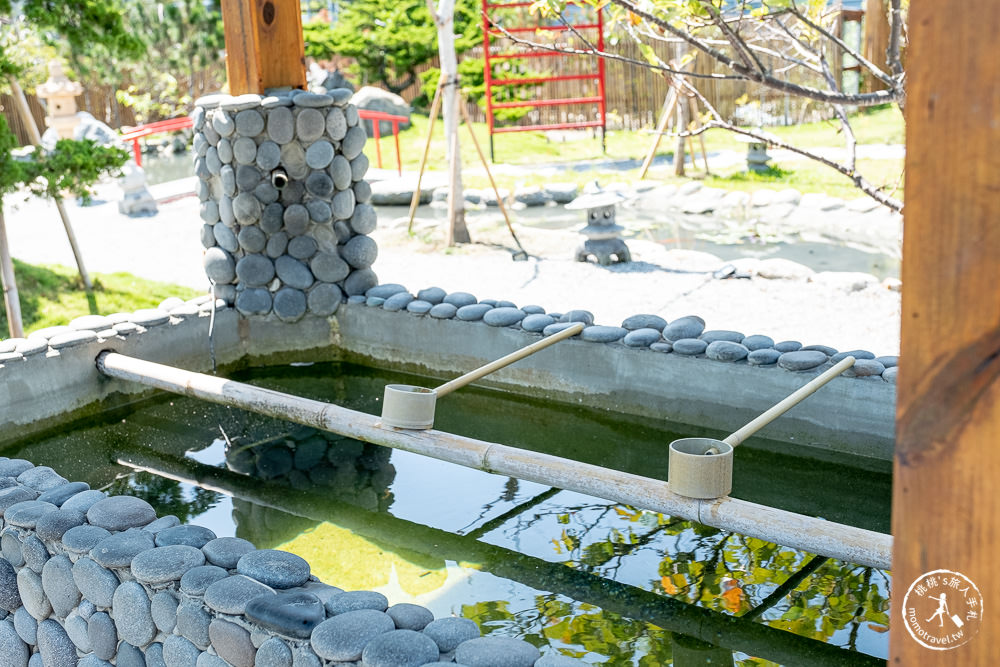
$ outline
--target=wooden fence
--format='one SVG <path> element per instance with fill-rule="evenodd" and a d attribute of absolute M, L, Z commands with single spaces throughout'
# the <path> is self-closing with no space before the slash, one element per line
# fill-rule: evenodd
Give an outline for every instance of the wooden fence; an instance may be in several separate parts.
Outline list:
<path fill-rule="evenodd" d="M 111 86 L 85 86 L 83 94 L 76 98 L 78 109 L 92 114 L 95 118 L 104 122 L 113 128 L 118 128 L 124 125 L 134 125 L 136 121 L 132 110 L 120 104 L 115 97 L 115 88 Z M 28 133 L 14 103 L 12 96 L 6 93 L 0 95 L 0 110 L 21 146 L 30 144 Z M 44 133 L 46 111 L 41 101 L 33 94 L 25 94 L 34 119 L 40 131 Z"/>

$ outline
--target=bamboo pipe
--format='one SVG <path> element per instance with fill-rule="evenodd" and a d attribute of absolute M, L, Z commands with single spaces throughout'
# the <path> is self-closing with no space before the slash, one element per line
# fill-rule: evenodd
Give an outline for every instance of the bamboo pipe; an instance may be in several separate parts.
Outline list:
<path fill-rule="evenodd" d="M 662 481 L 540 453 L 433 430 L 404 430 L 381 427 L 378 417 L 326 403 L 125 356 L 105 350 L 97 358 L 97 369 L 107 376 L 311 426 L 364 441 L 427 456 L 468 467 L 566 489 L 649 510 L 697 521 L 703 524 L 774 542 L 788 547 L 886 570 L 891 565 L 892 536 L 726 497 L 702 500 L 677 495 Z"/>

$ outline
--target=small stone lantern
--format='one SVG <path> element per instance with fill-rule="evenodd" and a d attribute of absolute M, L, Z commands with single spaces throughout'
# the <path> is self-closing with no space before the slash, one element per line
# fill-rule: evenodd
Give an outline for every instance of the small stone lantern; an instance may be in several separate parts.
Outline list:
<path fill-rule="evenodd" d="M 620 235 L 625 229 L 616 223 L 616 205 L 625 199 L 624 195 L 614 191 L 599 191 L 580 196 L 565 206 L 569 210 L 587 210 L 587 225 L 579 231 L 588 239 L 576 250 L 576 261 L 586 262 L 592 254 L 600 265 L 605 266 L 615 263 L 631 262 L 630 252 Z"/>
<path fill-rule="evenodd" d="M 48 62 L 49 77 L 44 83 L 36 87 L 36 95 L 46 101 L 48 114 L 46 118 L 46 124 L 58 134 L 59 138 L 72 139 L 79 120 L 76 115 L 77 109 L 75 97 L 83 92 L 82 85 L 77 82 L 70 81 L 65 74 L 61 61 L 55 59 Z"/>
<path fill-rule="evenodd" d="M 768 171 L 769 167 L 767 163 L 772 159 L 767 153 L 769 142 L 763 141 L 759 138 L 741 134 L 736 134 L 736 140 L 747 144 L 747 170 L 759 173 Z M 757 134 L 762 134 L 758 129 Z M 770 135 L 762 135 L 766 138 Z"/>

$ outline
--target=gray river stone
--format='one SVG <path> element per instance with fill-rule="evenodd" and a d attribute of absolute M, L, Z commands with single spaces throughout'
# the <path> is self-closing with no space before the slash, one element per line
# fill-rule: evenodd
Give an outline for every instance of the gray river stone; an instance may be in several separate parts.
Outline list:
<path fill-rule="evenodd" d="M 206 649 L 210 645 L 209 626 L 213 617 L 197 599 L 183 599 L 178 607 L 176 617 L 176 631 L 201 649 Z"/>
<path fill-rule="evenodd" d="M 280 191 L 267 180 L 264 180 L 254 188 L 254 194 L 264 205 L 268 205 L 277 201 L 280 195 Z"/>
<path fill-rule="evenodd" d="M 782 341 L 774 344 L 774 349 L 781 353 L 796 351 L 802 348 L 801 342 L 789 340 L 790 341 Z"/>
<path fill-rule="evenodd" d="M 219 657 L 225 660 L 225 665 L 232 665 L 236 667 L 254 667 L 254 658 L 257 651 L 252 642 L 250 633 L 242 627 L 231 622 L 220 619 L 214 619 L 209 628 L 209 634 L 212 645 Z"/>
<path fill-rule="evenodd" d="M 6 523 L 15 526 L 28 529 L 34 529 L 39 518 L 45 514 L 58 511 L 57 507 L 50 503 L 43 502 L 36 500 L 26 500 L 11 506 L 5 511 L 4 516 Z"/>
<path fill-rule="evenodd" d="M 544 336 L 550 336 L 566 329 L 574 325 L 574 322 L 564 322 L 558 321 L 545 327 L 542 332 Z M 581 334 L 576 334 L 573 338 L 579 338 Z"/>
<path fill-rule="evenodd" d="M 38 498 L 38 500 L 51 503 L 59 507 L 73 496 L 84 491 L 89 490 L 89 485 L 85 482 L 72 482 L 62 484 L 43 493 Z"/>
<path fill-rule="evenodd" d="M 178 600 L 173 592 L 166 590 L 155 593 L 151 599 L 150 612 L 157 629 L 165 633 L 170 633 L 174 630 L 177 620 Z"/>
<path fill-rule="evenodd" d="M 0 622 L 0 663 L 8 667 L 27 667 L 30 653 L 28 646 L 17 633 L 11 620 L 4 620 Z"/>
<path fill-rule="evenodd" d="M 108 608 L 112 606 L 114 592 L 120 582 L 115 574 L 110 570 L 102 566 L 92 559 L 85 557 L 77 560 L 73 565 L 72 575 L 76 585 L 84 597 L 99 607 Z"/>
<path fill-rule="evenodd" d="M 154 539 L 152 535 L 140 530 L 133 529 L 118 533 L 101 541 L 91 550 L 90 555 L 95 561 L 105 567 L 128 567 L 135 556 L 143 551 L 154 548 Z"/>
<path fill-rule="evenodd" d="M 238 292 L 235 303 L 236 308 L 241 314 L 248 315 L 265 315 L 271 311 L 272 307 L 272 296 L 269 290 L 263 287 L 249 287 Z"/>
<path fill-rule="evenodd" d="M 710 330 L 702 333 L 699 338 L 709 344 L 718 341 L 725 341 L 740 344 L 745 337 L 744 333 L 728 330 Z"/>
<path fill-rule="evenodd" d="M 371 205 L 362 203 L 357 205 L 350 218 L 350 226 L 353 231 L 358 234 L 369 234 L 375 230 L 377 226 L 377 216 L 375 210 Z M 445 297 L 442 290 L 441 298 Z M 438 303 L 441 301 L 431 303 Z"/>
<path fill-rule="evenodd" d="M 7 531 L 0 538 L 0 545 L 2 545 L 2 553 L 4 560 L 14 567 L 20 568 L 24 565 L 24 561 L 21 541 L 14 532 Z M 4 608 L 1 604 L 0 608 Z"/>
<path fill-rule="evenodd" d="M 59 486 L 67 483 L 67 480 L 61 476 L 48 466 L 38 466 L 23 472 L 17 476 L 17 481 L 22 484 L 31 488 L 41 493 L 51 490 Z M 52 345 L 52 341 L 74 332 L 67 332 L 67 334 L 62 334 L 49 339 L 50 346 Z M 75 332 L 78 333 L 94 333 L 92 332 Z"/>
<path fill-rule="evenodd" d="M 823 345 L 809 345 L 801 348 L 801 350 L 806 351 L 817 351 L 821 352 L 825 354 L 829 357 L 837 354 L 838 350 L 829 346 Z"/>
<path fill-rule="evenodd" d="M 527 305 L 521 306 L 521 310 L 522 310 L 527 314 L 546 314 L 546 310 L 542 307 L 537 305 Z"/>
<path fill-rule="evenodd" d="M 41 574 L 43 567 L 50 557 L 47 547 L 40 541 L 36 535 L 31 535 L 24 540 L 22 547 L 22 551 L 27 568 L 29 568 L 36 573 Z"/>
<path fill-rule="evenodd" d="M 259 225 L 262 230 L 268 234 L 274 234 L 280 230 L 283 224 L 284 205 L 274 202 L 269 204 L 264 208 Z"/>
<path fill-rule="evenodd" d="M 77 331 L 63 334 L 52 337 L 48 342 L 50 347 L 57 350 L 77 346 L 97 339 L 96 333 L 92 331 Z"/>
<path fill-rule="evenodd" d="M 237 133 L 241 135 L 253 137 L 263 132 L 265 123 L 263 117 L 258 110 L 248 109 L 237 112 L 234 119 Z"/>
<path fill-rule="evenodd" d="M 321 623 L 313 630 L 310 643 L 317 655 L 327 660 L 336 661 L 355 661 L 359 660 L 366 645 L 378 635 L 394 631 L 395 627 L 391 618 L 383 612 L 372 609 L 361 609 L 340 614 Z"/>
<path fill-rule="evenodd" d="M 35 490 L 19 485 L 11 487 L 0 489 L 0 515 L 3 515 L 10 507 L 22 502 L 36 499 L 38 494 Z"/>
<path fill-rule="evenodd" d="M 320 280 L 325 282 L 332 283 L 342 280 L 347 277 L 350 272 L 350 268 L 346 262 L 337 254 L 324 252 L 319 252 L 310 259 L 310 268 L 315 277 Z"/>
<path fill-rule="evenodd" d="M 562 323 L 582 322 L 587 326 L 594 325 L 594 316 L 590 311 L 578 309 L 574 309 L 562 314 L 557 320 Z"/>
<path fill-rule="evenodd" d="M 329 168 L 329 174 L 337 190 L 344 190 L 350 187 L 352 180 L 351 163 L 342 155 L 338 155 L 328 160 Z M 323 167 L 314 167 L 318 169 Z"/>
<path fill-rule="evenodd" d="M 205 164 L 208 170 L 211 175 L 219 175 L 222 166 L 222 162 L 219 156 L 217 147 L 213 146 L 206 151 Z"/>
<path fill-rule="evenodd" d="M 815 350 L 801 350 L 784 353 L 780 356 L 777 362 L 779 366 L 787 370 L 796 371 L 810 370 L 824 364 L 828 361 L 828 355 L 821 351 Z"/>
<path fill-rule="evenodd" d="M 443 303 L 453 305 L 458 308 L 478 303 L 475 296 L 466 292 L 452 292 L 446 296 L 442 301 Z"/>
<path fill-rule="evenodd" d="M 343 259 L 351 266 L 355 268 L 362 269 L 370 267 L 374 262 L 377 257 L 378 251 L 377 245 L 375 241 L 369 237 L 364 235 L 359 235 L 354 237 L 346 244 L 340 248 L 340 253 Z"/>
<path fill-rule="evenodd" d="M 502 307 L 498 308 L 494 308 L 486 312 L 483 317 L 483 322 L 490 326 L 501 327 L 513 326 L 519 323 L 526 317 L 526 313 L 515 307 Z"/>
<path fill-rule="evenodd" d="M 283 231 L 275 231 L 270 236 L 265 246 L 265 253 L 270 259 L 275 259 L 285 253 L 289 239 L 288 235 Z"/>
<path fill-rule="evenodd" d="M 115 661 L 116 667 L 147 667 L 145 657 L 142 651 L 138 648 L 124 641 L 119 646 Z"/>
<path fill-rule="evenodd" d="M 237 238 L 239 246 L 247 253 L 259 253 L 263 251 L 267 242 L 267 235 L 256 225 L 242 227 Z"/>
<path fill-rule="evenodd" d="M 748 364 L 758 366 L 776 364 L 782 353 L 777 350 L 770 348 L 762 348 L 751 351 L 747 356 L 747 360 Z"/>
<path fill-rule="evenodd" d="M 340 141 L 345 137 L 348 128 L 347 123 L 342 110 L 338 108 L 333 108 L 328 111 L 325 121 L 326 131 L 330 138 L 336 141 Z"/>
<path fill-rule="evenodd" d="M 252 193 L 248 192 L 241 192 L 233 201 L 233 208 L 236 219 L 241 225 L 248 225 L 255 224 L 259 219 L 262 212 L 262 205 Z M 253 187 L 257 186 L 255 181 Z"/>
<path fill-rule="evenodd" d="M 282 154 L 281 149 L 277 143 L 270 141 L 264 141 L 257 149 L 255 164 L 264 172 L 264 175 L 268 174 L 278 166 L 281 161 Z"/>
<path fill-rule="evenodd" d="M 224 284 L 232 283 L 235 276 L 235 262 L 232 256 L 227 252 L 220 248 L 213 247 L 206 250 L 203 260 L 203 266 L 209 279 L 217 283 Z"/>
<path fill-rule="evenodd" d="M 224 614 L 240 614 L 244 613 L 246 605 L 249 601 L 262 595 L 275 595 L 275 590 L 249 577 L 241 575 L 232 575 L 213 584 L 205 591 L 204 601 L 211 609 Z"/>
<path fill-rule="evenodd" d="M 482 303 L 477 303 L 458 308 L 456 312 L 457 319 L 464 321 L 477 321 L 482 320 L 486 313 L 493 309 L 493 305 Z"/>
<path fill-rule="evenodd" d="M 0 477 L 16 477 L 28 470 L 34 467 L 32 463 L 23 459 L 9 459 L 5 461 L 0 461 Z"/>
<path fill-rule="evenodd" d="M 405 293 L 398 293 L 386 299 L 382 305 L 383 309 L 390 312 L 397 312 L 407 307 L 410 302 L 414 301 L 413 295 L 403 292 Z"/>
<path fill-rule="evenodd" d="M 324 116 L 320 111 L 311 108 L 307 108 L 300 111 L 296 119 L 296 134 L 299 140 L 304 143 L 313 142 L 321 137 L 326 128 L 326 120 Z"/>
<path fill-rule="evenodd" d="M 307 260 L 315 254 L 318 248 L 317 243 L 311 236 L 304 235 L 292 238 L 287 247 L 287 251 L 289 255 L 296 259 L 303 260 Z"/>
<path fill-rule="evenodd" d="M 304 205 L 298 204 L 292 204 L 285 209 L 283 217 L 285 231 L 291 236 L 297 236 L 303 234 L 308 228 L 310 217 L 307 209 Z"/>
<path fill-rule="evenodd" d="M 535 313 L 526 315 L 520 323 L 523 330 L 530 332 L 539 333 L 551 324 L 555 323 L 555 319 L 546 314 Z"/>
<path fill-rule="evenodd" d="M 267 123 L 267 134 L 270 139 L 279 144 L 287 144 L 294 138 L 295 122 L 293 114 L 290 109 L 284 107 L 281 107 L 270 110 L 268 114 Z"/>
<path fill-rule="evenodd" d="M 417 299 L 407 304 L 406 309 L 409 312 L 420 315 L 425 314 L 430 311 L 433 306 L 434 305 L 429 302 Z"/>
<path fill-rule="evenodd" d="M 332 616 L 362 609 L 371 609 L 383 612 L 388 608 L 388 600 L 383 594 L 372 591 L 350 591 L 337 594 L 326 601 L 325 606 L 328 615 Z"/>
<path fill-rule="evenodd" d="M 361 181 L 368 171 L 370 164 L 368 157 L 363 153 L 350 160 L 351 172 L 351 177 L 353 181 Z"/>
<path fill-rule="evenodd" d="M 354 93 L 350 88 L 336 88 L 327 91 L 327 94 L 331 96 L 335 105 L 342 107 L 348 104 Z"/>
<path fill-rule="evenodd" d="M 458 309 L 455 305 L 447 303 L 442 303 L 433 306 L 428 313 L 432 318 L 439 319 L 450 319 L 455 317 Z"/>
<path fill-rule="evenodd" d="M 773 348 L 774 344 L 774 340 L 770 337 L 765 335 L 755 334 L 757 335 L 746 336 L 741 342 L 748 350 L 752 351 L 764 349 Z"/>
<path fill-rule="evenodd" d="M 854 350 L 839 352 L 831 356 L 830 361 L 835 364 L 848 356 L 853 356 L 857 360 L 875 360 L 875 355 L 871 351 L 857 349 L 859 350 Z"/>
<path fill-rule="evenodd" d="M 281 163 L 285 168 L 289 177 L 293 180 L 284 187 L 283 194 L 283 201 L 289 201 L 287 197 L 289 193 L 298 190 L 298 194 L 294 200 L 299 201 L 304 190 L 304 186 L 301 182 L 310 171 L 305 161 L 305 151 L 298 142 L 291 142 L 281 147 L 280 154 Z"/>
<path fill-rule="evenodd" d="M 198 658 L 201 653 L 197 647 L 184 637 L 176 635 L 170 635 L 163 641 L 163 657 L 167 667 L 195 667 L 197 663 Z"/>
<path fill-rule="evenodd" d="M 579 335 L 581 339 L 589 342 L 606 343 L 616 342 L 624 338 L 628 331 L 621 327 L 601 325 L 593 325 L 585 328 Z"/>
<path fill-rule="evenodd" d="M 81 594 L 74 581 L 72 570 L 74 566 L 66 555 L 60 554 L 52 557 L 44 565 L 41 578 L 43 590 L 48 598 L 56 616 L 60 618 L 65 618 L 73 611 L 80 602 Z"/>
<path fill-rule="evenodd" d="M 39 624 L 37 637 L 39 653 L 45 667 L 76 667 L 78 662 L 76 648 L 63 627 L 56 620 L 46 619 Z"/>
<path fill-rule="evenodd" d="M 659 316 L 650 314 L 638 314 L 628 317 L 623 321 L 621 326 L 629 331 L 633 331 L 641 329 L 655 329 L 659 334 L 667 325 L 667 321 L 663 318 Z"/>
<path fill-rule="evenodd" d="M 708 358 L 713 360 L 730 362 L 745 359 L 750 351 L 742 344 L 725 340 L 717 340 L 708 344 L 705 353 Z"/>
<path fill-rule="evenodd" d="M 17 586 L 24 606 L 32 617 L 39 621 L 48 618 L 52 610 L 51 605 L 46 597 L 42 586 L 41 577 L 35 572 L 28 568 L 22 568 L 17 575 Z"/>
<path fill-rule="evenodd" d="M 437 305 L 443 302 L 447 296 L 447 292 L 441 288 L 436 286 L 420 290 L 417 294 L 418 299 L 429 302 L 433 305 Z"/>
<path fill-rule="evenodd" d="M 160 546 L 137 555 L 131 563 L 131 571 L 136 580 L 145 584 L 156 585 L 179 580 L 190 569 L 203 565 L 205 561 L 204 556 L 198 547 L 180 543 L 167 546 Z"/>
<path fill-rule="evenodd" d="M 235 124 L 231 116 L 222 110 L 217 110 L 212 116 L 212 127 L 221 137 L 229 137 L 235 130 Z"/>
<path fill-rule="evenodd" d="M 893 366 L 885 369 L 882 374 L 882 379 L 887 382 L 891 384 L 895 385 L 897 381 L 898 370 L 898 366 Z"/>
<path fill-rule="evenodd" d="M 349 220 L 354 210 L 356 203 L 353 190 L 343 190 L 336 193 L 332 200 L 331 205 L 333 217 L 338 220 Z"/>
<path fill-rule="evenodd" d="M 369 289 L 377 285 L 378 281 L 377 275 L 370 269 L 353 271 L 344 282 L 343 285 L 344 292 L 349 296 L 357 294 L 363 294 Z"/>
<path fill-rule="evenodd" d="M 212 540 L 216 539 L 215 533 L 207 528 L 194 525 L 177 525 L 159 531 L 156 535 L 155 542 L 157 547 L 162 547 L 174 545 L 187 545 L 199 549 Z"/>
<path fill-rule="evenodd" d="M 885 356 L 880 356 L 875 358 L 875 361 L 882 363 L 885 368 L 890 368 L 898 366 L 898 356 L 890 355 Z"/>
<path fill-rule="evenodd" d="M 87 518 L 90 524 L 105 528 L 110 531 L 121 531 L 129 528 L 143 526 L 156 519 L 156 513 L 152 506 L 144 500 L 131 496 L 112 496 L 96 503 L 87 510 Z"/>
<path fill-rule="evenodd" d="M 683 355 L 692 356 L 703 354 L 706 349 L 708 344 L 703 340 L 692 338 L 683 338 L 672 342 L 673 352 Z"/>
<path fill-rule="evenodd" d="M 324 224 L 330 221 L 332 217 L 332 211 L 330 206 L 327 202 L 320 200 L 312 200 L 305 204 L 308 212 L 312 221 L 320 224 Z"/>
<path fill-rule="evenodd" d="M 248 603 L 245 613 L 248 619 L 263 627 L 287 636 L 298 638 L 309 638 L 314 628 L 325 619 L 325 608 L 319 598 L 309 593 L 288 591 L 277 595 L 258 598 Z"/>
<path fill-rule="evenodd" d="M 188 595 L 197 596 L 202 596 L 211 585 L 229 576 L 228 572 L 224 568 L 214 565 L 201 565 L 193 568 L 184 573 L 180 581 L 180 591 Z M 239 539 L 237 538 L 227 538 L 230 539 Z"/>
<path fill-rule="evenodd" d="M 88 620 L 88 635 L 94 655 L 105 660 L 109 660 L 113 658 L 116 652 L 118 643 L 118 635 L 114 622 L 106 612 L 97 612 Z"/>
<path fill-rule="evenodd" d="M 45 338 L 39 339 L 28 338 L 30 339 L 18 341 L 16 345 L 16 352 L 26 357 L 32 355 L 43 353 L 48 351 L 48 342 Z"/>
<path fill-rule="evenodd" d="M 522 640 L 509 637 L 480 637 L 463 643 L 457 647 L 455 655 L 456 662 L 471 667 L 532 667 L 541 656 L 537 648 Z"/>
<path fill-rule="evenodd" d="M 64 547 L 69 551 L 80 554 L 88 552 L 104 539 L 110 537 L 111 533 L 105 529 L 87 524 L 68 529 L 63 535 L 61 539 Z M 63 510 L 66 511 L 76 511 L 74 510 Z"/>
<path fill-rule="evenodd" d="M 141 584 L 133 581 L 128 581 L 121 584 L 117 589 L 113 597 L 112 614 L 119 637 L 123 640 L 140 647 L 149 643 L 155 636 L 156 630 L 152 617 L 150 607 L 150 600 Z"/>
<path fill-rule="evenodd" d="M 274 261 L 274 265 L 275 271 L 278 277 L 284 284 L 297 289 L 306 289 L 311 286 L 314 281 L 313 275 L 307 266 L 301 262 L 289 256 L 283 256 Z"/>
<path fill-rule="evenodd" d="M 299 556 L 288 552 L 268 549 L 249 552 L 240 558 L 236 568 L 238 573 L 256 580 L 272 588 L 279 589 L 287 589 L 302 585 L 309 579 L 310 569 L 308 562 Z"/>
<path fill-rule="evenodd" d="M 362 655 L 362 663 L 367 667 L 419 667 L 439 658 L 439 651 L 434 641 L 425 635 L 413 630 L 405 629 L 398 629 L 393 631 L 376 636 L 365 646 Z"/>
<path fill-rule="evenodd" d="M 315 286 L 307 293 L 307 306 L 310 312 L 317 316 L 326 317 L 335 313 L 339 306 L 343 298 L 343 294 L 339 287 L 333 284 L 324 283 Z"/>
<path fill-rule="evenodd" d="M 334 191 L 334 186 L 333 181 L 325 172 L 319 171 L 313 171 L 307 178 L 305 182 L 306 191 L 314 196 L 323 199 L 330 198 Z"/>
<path fill-rule="evenodd" d="M 66 618 L 64 625 L 68 636 L 75 646 L 82 652 L 89 653 L 91 648 L 88 629 L 89 625 L 87 620 L 74 611 Z"/>
<path fill-rule="evenodd" d="M 293 658 L 291 650 L 286 643 L 277 637 L 271 637 L 263 642 L 257 651 L 255 658 L 255 667 L 293 667 Z"/>
<path fill-rule="evenodd" d="M 847 377 L 870 377 L 881 376 L 885 369 L 884 365 L 873 359 L 858 359 L 852 367 L 845 370 L 843 375 Z"/>
<path fill-rule="evenodd" d="M 22 602 L 17 585 L 17 577 L 14 568 L 8 560 L 4 559 L 0 559 L 0 609 L 13 613 L 22 606 Z"/>
<path fill-rule="evenodd" d="M 419 631 L 424 629 L 428 624 L 434 620 L 434 616 L 432 612 L 425 607 L 419 605 L 408 603 L 399 603 L 388 608 L 386 612 L 393 620 L 397 629 L 401 629 Z"/>
<path fill-rule="evenodd" d="M 296 321 L 304 315 L 307 307 L 307 299 L 305 293 L 300 290 L 288 287 L 283 287 L 274 294 L 273 301 L 273 308 L 274 312 L 282 321 L 291 322 Z"/>
<path fill-rule="evenodd" d="M 433 621 L 426 626 L 422 632 L 433 640 L 442 654 L 446 654 L 456 650 L 464 642 L 480 637 L 480 631 L 476 623 L 469 619 L 460 617 L 444 617 Z"/>
<path fill-rule="evenodd" d="M 243 165 L 249 165 L 255 163 L 257 152 L 257 144 L 252 138 L 244 136 L 237 139 L 233 143 L 232 148 L 233 156 L 238 164 Z"/>
<path fill-rule="evenodd" d="M 685 316 L 673 321 L 664 328 L 662 334 L 665 339 L 671 341 L 677 341 L 683 339 L 694 339 L 701 335 L 704 330 L 705 323 L 700 317 L 694 316 Z"/>
<path fill-rule="evenodd" d="M 19 637 L 29 645 L 33 645 L 37 643 L 37 629 L 38 621 L 31 616 L 23 606 L 19 606 L 13 616 L 13 621 L 15 629 Z"/>
<path fill-rule="evenodd" d="M 655 328 L 637 328 L 628 332 L 624 337 L 623 342 L 626 346 L 640 348 L 649 346 L 661 340 L 661 331 Z M 629 327 L 622 327 L 627 330 Z"/>
<path fill-rule="evenodd" d="M 222 224 L 215 224 L 212 230 L 216 244 L 223 249 L 231 253 L 236 252 L 239 248 L 239 242 L 237 237 L 233 230 Z"/>
<path fill-rule="evenodd" d="M 341 151 L 345 158 L 352 160 L 361 153 L 367 140 L 367 136 L 364 130 L 361 126 L 357 125 L 348 129 L 341 144 Z"/>
<path fill-rule="evenodd" d="M 216 538 L 201 548 L 208 562 L 222 568 L 231 569 L 235 568 L 240 558 L 247 553 L 255 549 L 252 543 L 242 538 L 230 537 Z"/>

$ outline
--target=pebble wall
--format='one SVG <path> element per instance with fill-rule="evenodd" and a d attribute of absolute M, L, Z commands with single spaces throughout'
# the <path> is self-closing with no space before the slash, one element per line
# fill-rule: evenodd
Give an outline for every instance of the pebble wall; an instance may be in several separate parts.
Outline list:
<path fill-rule="evenodd" d="M 530 643 L 506 637 L 482 637 L 474 621 L 456 617 L 435 618 L 427 608 L 407 603 L 391 605 L 384 595 L 371 591 L 347 591 L 319 582 L 304 559 L 282 550 L 257 550 L 249 541 L 233 537 L 218 538 L 208 528 L 180 524 L 176 516 L 157 517 L 154 508 L 139 497 L 106 495 L 81 482 L 69 482 L 50 468 L 19 459 L 0 458 L 0 665 L 7 667 L 247 667 L 314 667 L 364 665 L 383 667 L 458 664 L 473 666 L 552 667 L 584 663 L 562 656 L 544 656 Z"/>
<path fill-rule="evenodd" d="M 195 168 L 202 226 L 205 271 L 215 286 L 217 296 L 234 305 L 244 315 L 275 315 L 283 321 L 296 321 L 308 313 L 320 316 L 333 315 L 345 295 L 361 294 L 378 283 L 371 266 L 377 255 L 377 244 L 367 235 L 376 228 L 376 212 L 369 202 L 372 190 L 364 178 L 369 165 L 362 151 L 367 140 L 348 89 L 336 89 L 324 94 L 294 90 L 277 92 L 265 97 L 251 94 L 238 96 L 214 95 L 198 99 L 193 115 Z"/>

